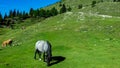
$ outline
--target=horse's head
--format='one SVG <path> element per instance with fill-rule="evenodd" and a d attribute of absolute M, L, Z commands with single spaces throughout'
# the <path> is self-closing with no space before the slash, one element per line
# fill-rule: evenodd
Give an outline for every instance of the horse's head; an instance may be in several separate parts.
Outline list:
<path fill-rule="evenodd" d="M 50 62 L 52 59 L 52 52 L 51 47 L 48 49 L 47 56 L 49 59 Z"/>

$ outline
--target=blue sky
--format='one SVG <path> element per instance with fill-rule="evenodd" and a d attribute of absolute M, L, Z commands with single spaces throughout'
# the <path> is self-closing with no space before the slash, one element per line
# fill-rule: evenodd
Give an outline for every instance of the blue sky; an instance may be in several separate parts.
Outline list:
<path fill-rule="evenodd" d="M 31 8 L 37 9 L 38 8 L 44 7 L 48 5 L 53 4 L 61 0 L 0 0 L 0 14 L 1 12 L 3 16 L 6 12 L 8 14 L 10 10 L 14 10 L 14 9 L 22 11 L 24 11 L 28 12 L 30 9 Z"/>

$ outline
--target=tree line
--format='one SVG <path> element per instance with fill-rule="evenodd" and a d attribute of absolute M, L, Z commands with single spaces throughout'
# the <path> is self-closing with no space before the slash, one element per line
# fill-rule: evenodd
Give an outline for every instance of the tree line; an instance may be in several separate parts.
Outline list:
<path fill-rule="evenodd" d="M 21 12 L 18 10 L 10 10 L 8 16 L 5 12 L 5 14 L 3 18 L 1 12 L 0 15 L 0 27 L 5 26 L 10 26 L 15 23 L 14 20 L 24 20 L 28 18 L 46 18 L 57 15 L 63 13 L 65 13 L 67 11 L 71 11 L 71 9 L 69 6 L 67 9 L 65 4 L 61 4 L 60 8 L 61 7 L 59 10 L 54 7 L 48 10 L 49 9 L 44 9 L 40 8 L 42 9 L 38 9 L 34 10 L 32 7 L 29 12 L 24 12 L 26 11 Z"/>
<path fill-rule="evenodd" d="M 120 2 L 120 0 L 113 0 L 113 2 Z"/>

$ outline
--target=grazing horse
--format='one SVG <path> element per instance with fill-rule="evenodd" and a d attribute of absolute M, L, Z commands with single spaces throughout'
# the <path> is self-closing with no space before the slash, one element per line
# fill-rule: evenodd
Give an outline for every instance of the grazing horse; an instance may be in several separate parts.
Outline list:
<path fill-rule="evenodd" d="M 51 59 L 52 61 L 52 54 L 51 45 L 48 41 L 40 40 L 36 42 L 35 47 L 35 54 L 34 59 L 36 59 L 36 54 L 38 53 L 40 59 L 41 61 L 41 55 L 43 52 L 43 61 L 46 62 L 47 62 L 47 66 L 51 65 L 50 64 Z"/>
<path fill-rule="evenodd" d="M 13 41 L 12 39 L 7 39 L 9 40 L 3 41 L 2 46 L 2 47 L 6 47 L 8 45 L 10 45 L 10 47 Z"/>

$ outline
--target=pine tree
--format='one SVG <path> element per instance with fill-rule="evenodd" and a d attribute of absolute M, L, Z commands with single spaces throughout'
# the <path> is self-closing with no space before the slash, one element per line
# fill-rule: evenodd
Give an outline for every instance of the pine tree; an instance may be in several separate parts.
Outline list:
<path fill-rule="evenodd" d="M 52 16 L 52 12 L 50 10 L 46 10 L 46 17 L 48 17 Z"/>
<path fill-rule="evenodd" d="M 54 16 L 58 14 L 58 12 L 56 8 L 54 6 L 51 10 L 51 15 Z"/>
<path fill-rule="evenodd" d="M 47 17 L 46 12 L 44 9 L 40 9 L 39 13 L 40 15 L 38 16 L 43 17 Z"/>
<path fill-rule="evenodd" d="M 3 18 L 2 19 L 2 14 L 0 12 L 0 24 L 2 22 Z"/>
<path fill-rule="evenodd" d="M 62 8 L 60 9 L 60 13 L 65 13 L 67 10 L 65 5 L 63 4 Z"/>
<path fill-rule="evenodd" d="M 4 20 L 8 17 L 6 13 L 5 12 L 4 19 Z"/>
<path fill-rule="evenodd" d="M 39 15 L 39 9 L 35 10 L 34 11 L 34 17 L 39 17 L 40 13 Z"/>
<path fill-rule="evenodd" d="M 103 2 L 103 0 L 100 1 Z"/>
<path fill-rule="evenodd" d="M 120 2 L 120 0 L 117 0 L 117 2 Z"/>
<path fill-rule="evenodd" d="M 92 7 L 95 7 L 96 3 L 96 1 L 92 1 L 92 5 L 91 3 Z"/>
<path fill-rule="evenodd" d="M 70 7 L 66 10 L 70 11 L 73 9 L 69 6 Z"/>
<path fill-rule="evenodd" d="M 29 14 L 32 18 L 34 15 L 34 10 L 35 9 L 31 8 Z"/>
<path fill-rule="evenodd" d="M 61 7 L 62 5 L 60 1 L 59 4 L 60 2 L 59 6 Z"/>
<path fill-rule="evenodd" d="M 81 9 L 83 7 L 82 4 L 79 4 L 78 7 L 78 9 Z"/>
<path fill-rule="evenodd" d="M 19 17 L 20 12 L 19 11 L 18 9 L 16 15 Z"/>
<path fill-rule="evenodd" d="M 23 19 L 26 19 L 26 13 L 27 12 L 23 11 L 22 16 Z"/>
<path fill-rule="evenodd" d="M 13 17 L 16 17 L 17 15 L 17 13 L 15 9 L 14 9 L 13 13 Z"/>
<path fill-rule="evenodd" d="M 9 15 L 10 19 L 11 18 L 13 17 L 13 12 L 14 11 L 10 10 Z"/>
<path fill-rule="evenodd" d="M 37 15 L 35 16 L 39 17 L 40 13 L 39 14 L 39 9 L 37 9 L 36 12 Z"/>
<path fill-rule="evenodd" d="M 23 14 L 24 13 L 20 12 L 16 14 L 19 16 L 17 17 L 22 18 Z"/>
<path fill-rule="evenodd" d="M 116 0 L 113 0 L 113 2 L 116 2 Z"/>

